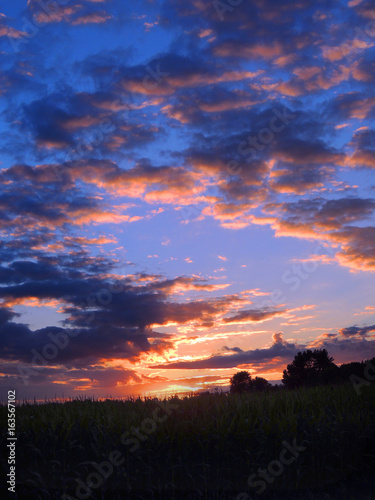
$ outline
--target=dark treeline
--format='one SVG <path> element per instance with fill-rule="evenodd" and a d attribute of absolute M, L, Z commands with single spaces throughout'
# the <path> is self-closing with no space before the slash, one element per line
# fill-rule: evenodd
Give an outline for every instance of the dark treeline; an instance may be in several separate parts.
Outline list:
<path fill-rule="evenodd" d="M 333 362 L 333 358 L 329 356 L 326 349 L 316 350 L 306 350 L 298 353 L 283 372 L 282 386 L 275 386 L 291 389 L 302 387 L 310 387 L 319 385 L 344 383 L 351 381 L 355 386 L 359 386 L 363 384 L 370 384 L 369 380 L 375 380 L 375 357 L 366 361 L 345 363 L 339 366 Z M 256 377 L 252 379 L 248 371 L 239 371 L 230 380 L 230 393 L 236 393 L 268 390 L 274 388 L 267 380 L 261 377 Z M 364 378 L 366 371 L 370 371 L 371 375 Z"/>

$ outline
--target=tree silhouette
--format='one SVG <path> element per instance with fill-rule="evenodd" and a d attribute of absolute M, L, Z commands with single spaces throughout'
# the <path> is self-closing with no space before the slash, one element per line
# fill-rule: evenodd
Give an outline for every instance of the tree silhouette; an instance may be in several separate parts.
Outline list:
<path fill-rule="evenodd" d="M 248 389 L 255 391 L 262 391 L 271 388 L 272 386 L 265 378 L 259 377 L 255 377 L 254 379 L 250 381 L 250 388 Z"/>
<path fill-rule="evenodd" d="M 230 392 L 233 393 L 241 393 L 249 390 L 249 386 L 251 379 L 249 372 L 245 371 L 241 371 L 234 374 L 230 380 L 231 387 L 230 385 Z"/>
<path fill-rule="evenodd" d="M 283 384 L 289 388 L 294 388 L 306 385 L 310 386 L 328 382 L 334 379 L 336 373 L 338 368 L 333 362 L 333 358 L 329 356 L 325 348 L 321 350 L 308 350 L 298 353 L 294 358 L 293 362 L 287 365 L 287 369 L 283 373 Z"/>
<path fill-rule="evenodd" d="M 230 380 L 231 385 L 230 390 L 231 393 L 239 393 L 253 391 L 261 391 L 266 389 L 272 387 L 270 383 L 265 379 L 261 377 L 256 377 L 252 379 L 250 374 L 246 371 L 242 371 L 236 373 Z"/>

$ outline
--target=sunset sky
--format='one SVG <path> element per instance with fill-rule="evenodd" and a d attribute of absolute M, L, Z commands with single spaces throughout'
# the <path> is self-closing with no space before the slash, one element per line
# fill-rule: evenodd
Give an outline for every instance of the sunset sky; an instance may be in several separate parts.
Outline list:
<path fill-rule="evenodd" d="M 276 382 L 298 351 L 308 348 L 326 348 L 337 364 L 372 358 L 375 352 L 375 196 L 375 9 L 371 1 L 305 0 L 159 0 L 32 0 L 3 3 L 0 18 L 1 171 L 0 309 L 1 397 L 14 388 L 19 399 L 87 395 L 120 397 L 227 388 L 231 376 L 242 369 Z"/>

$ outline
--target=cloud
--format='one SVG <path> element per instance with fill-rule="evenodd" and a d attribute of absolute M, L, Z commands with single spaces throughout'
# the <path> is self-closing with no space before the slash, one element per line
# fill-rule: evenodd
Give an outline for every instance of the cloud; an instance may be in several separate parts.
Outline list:
<path fill-rule="evenodd" d="M 356 131 L 353 136 L 352 140 L 349 144 L 354 150 L 353 154 L 347 159 L 347 164 L 353 168 L 363 167 L 366 168 L 375 168 L 375 149 L 374 145 L 375 131 L 367 128 L 363 128 Z"/>
<path fill-rule="evenodd" d="M 365 227 L 348 227 L 330 236 L 332 240 L 341 244 L 341 251 L 338 252 L 336 256 L 340 264 L 348 267 L 355 271 L 375 271 L 375 229 L 372 225 Z"/>
<path fill-rule="evenodd" d="M 375 325 L 371 325 L 373 326 L 361 327 L 354 326 L 340 329 L 339 334 L 345 337 L 360 336 L 366 336 L 370 332 L 375 332 Z"/>
<path fill-rule="evenodd" d="M 67 87 L 63 92 L 53 92 L 43 99 L 37 99 L 22 107 L 23 120 L 19 128 L 22 133 L 27 129 L 32 134 L 35 142 L 33 146 L 39 154 L 41 149 L 62 151 L 67 159 L 71 158 L 90 157 L 93 151 L 103 155 L 136 148 L 153 141 L 161 130 L 156 126 L 129 120 L 125 122 L 123 114 L 127 108 L 118 98 L 109 93 L 76 93 Z M 14 110 L 9 117 L 13 120 Z"/>
<path fill-rule="evenodd" d="M 215 355 L 208 358 L 191 361 L 180 361 L 169 363 L 162 365 L 155 365 L 151 368 L 180 369 L 212 369 L 235 368 L 242 365 L 257 364 L 277 358 L 288 360 L 293 358 L 298 351 L 299 346 L 283 341 L 281 333 L 274 337 L 274 341 L 271 347 L 267 348 L 244 351 L 236 348 L 229 350 L 235 352 L 235 354 L 225 355 Z"/>
<path fill-rule="evenodd" d="M 280 57 L 282 53 L 282 47 L 277 43 L 267 45 L 257 42 L 248 45 L 244 45 L 242 40 L 236 41 L 225 42 L 215 47 L 214 52 L 215 55 L 223 57 L 259 58 L 271 59 Z"/>
<path fill-rule="evenodd" d="M 332 110 L 336 115 L 345 120 L 347 119 L 354 118 L 362 120 L 367 118 L 375 107 L 375 98 L 372 96 L 368 96 L 358 91 L 352 91 L 338 96 L 335 100 L 333 100 L 330 106 Z"/>
<path fill-rule="evenodd" d="M 368 57 L 362 58 L 357 63 L 353 68 L 353 78 L 364 83 L 369 84 L 373 83 L 375 80 L 375 64 L 373 60 L 372 61 L 373 55 L 373 51 Z"/>
<path fill-rule="evenodd" d="M 367 333 L 373 331 L 373 327 L 366 327 L 360 328 L 353 326 L 351 327 L 342 328 L 338 333 L 324 333 L 308 344 L 307 347 L 313 349 L 326 349 L 330 355 L 334 357 L 334 363 L 339 364 L 370 359 L 373 357 L 375 341 L 370 339 L 374 336 L 368 336 Z"/>
<path fill-rule="evenodd" d="M 90 13 L 80 16 L 76 17 L 72 22 L 72 25 L 91 24 L 98 24 L 105 23 L 110 19 L 112 18 L 112 15 L 104 11 L 98 11 L 96 12 Z"/>
<path fill-rule="evenodd" d="M 242 81 L 253 78 L 259 73 L 257 72 L 229 70 L 224 66 L 210 64 L 209 60 L 201 60 L 197 57 L 193 58 L 172 53 L 167 53 L 151 60 L 146 65 L 128 66 L 122 66 L 118 72 L 118 88 L 129 91 L 145 95 L 157 95 L 166 96 L 171 95 L 182 88 L 187 88 L 204 86 L 221 83 Z"/>
<path fill-rule="evenodd" d="M 300 200 L 296 203 L 270 204 L 266 205 L 266 212 L 273 215 L 279 213 L 279 217 L 275 217 L 271 223 L 276 231 L 276 236 L 291 236 L 309 239 L 319 239 L 332 243 L 334 247 L 339 247 L 336 254 L 336 261 L 342 265 L 350 268 L 354 271 L 363 270 L 374 271 L 374 228 L 370 226 L 356 226 L 352 224 L 365 221 L 370 218 L 374 212 L 375 206 L 374 200 L 362 198 L 348 197 L 334 200 L 327 200 L 320 198 L 309 200 Z"/>
<path fill-rule="evenodd" d="M 19 39 L 24 37 L 28 34 L 27 33 L 16 29 L 10 26 L 8 26 L 9 19 L 4 14 L 0 13 L 0 38 L 3 37 L 8 37 L 12 39 Z"/>
<path fill-rule="evenodd" d="M 166 279 L 157 275 L 136 274 L 127 276 L 120 282 L 111 282 L 107 272 L 114 264 L 103 259 L 97 262 L 81 257 L 81 261 L 73 257 L 69 259 L 63 256 L 38 261 L 15 261 L 0 268 L 0 298 L 3 304 L 0 313 L 2 352 L 6 352 L 6 359 L 31 364 L 36 350 L 41 355 L 49 349 L 59 353 L 47 358 L 54 365 L 58 356 L 58 363 L 66 367 L 76 366 L 84 361 L 88 363 L 99 363 L 109 359 L 127 359 L 133 362 L 145 354 L 154 352 L 159 354 L 173 347 L 173 341 L 169 335 L 154 331 L 154 325 L 181 324 L 191 323 L 207 327 L 217 321 L 230 310 L 249 301 L 237 295 L 177 302 L 172 296 L 186 291 L 210 292 L 226 288 L 227 284 L 212 284 L 199 277 L 178 277 L 174 279 Z M 51 326 L 32 331 L 26 324 L 13 322 L 16 315 L 10 307 L 30 299 L 37 302 L 56 301 L 64 315 L 66 328 Z"/>
<path fill-rule="evenodd" d="M 271 310 L 267 309 L 263 310 L 249 309 L 251 310 L 247 310 L 241 311 L 237 314 L 233 316 L 227 317 L 223 319 L 223 322 L 227 324 L 237 323 L 244 323 L 246 324 L 250 322 L 260 322 L 271 319 L 275 317 L 282 316 L 285 314 L 286 310 L 277 309 L 275 310 Z"/>
<path fill-rule="evenodd" d="M 42 25 L 62 22 L 73 25 L 88 24 L 100 24 L 105 22 L 112 18 L 110 14 L 104 10 L 97 10 L 93 4 L 98 3 L 105 3 L 98 0 L 86 0 L 84 4 L 75 2 L 69 5 L 62 5 L 57 2 L 52 4 L 52 2 L 42 6 L 38 0 L 28 0 L 27 7 L 34 21 L 38 24 Z"/>
<path fill-rule="evenodd" d="M 252 368 L 262 366 L 264 370 L 271 365 L 281 369 L 291 362 L 297 353 L 306 349 L 326 349 L 334 357 L 334 361 L 339 364 L 355 360 L 359 361 L 372 358 L 375 340 L 364 340 L 363 336 L 375 330 L 374 326 L 362 328 L 352 327 L 341 329 L 339 333 L 325 333 L 319 336 L 315 341 L 304 344 L 298 344 L 289 342 L 284 339 L 282 332 L 274 333 L 272 337 L 273 341 L 270 347 L 245 351 L 237 347 L 222 347 L 225 354 L 212 356 L 207 358 L 188 361 L 179 361 L 167 363 L 160 365 L 152 365 L 152 368 L 199 370 L 204 369 L 239 369 L 251 364 Z"/>

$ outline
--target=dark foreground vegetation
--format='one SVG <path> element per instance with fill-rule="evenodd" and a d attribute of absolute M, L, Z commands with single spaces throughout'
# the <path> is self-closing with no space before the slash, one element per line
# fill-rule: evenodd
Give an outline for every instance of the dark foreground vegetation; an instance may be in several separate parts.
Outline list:
<path fill-rule="evenodd" d="M 358 392 L 363 385 L 369 385 L 370 380 L 375 380 L 375 357 L 366 361 L 346 363 L 338 366 L 333 362 L 333 357 L 330 357 L 326 349 L 317 349 L 298 352 L 292 361 L 283 372 L 282 384 L 289 389 L 293 389 L 301 387 L 309 387 L 320 386 L 330 384 L 338 384 L 350 381 Z M 273 390 L 271 384 L 265 379 L 261 377 L 256 377 L 252 379 L 248 371 L 239 371 L 230 380 L 230 393 L 254 392 L 258 392 L 266 390 Z"/>
<path fill-rule="evenodd" d="M 17 448 L 16 499 L 60 498 L 131 499 L 241 500 L 260 499 L 314 500 L 319 499 L 371 500 L 375 498 L 375 383 L 365 384 L 357 392 L 350 381 L 346 384 L 234 394 L 213 394 L 160 401 L 154 400 L 105 401 L 77 400 L 63 403 L 27 404 L 17 407 Z M 6 450 L 6 407 L 1 407 L 1 449 Z M 2 479 L 6 477 L 8 468 L 4 454 L 1 464 Z"/>

